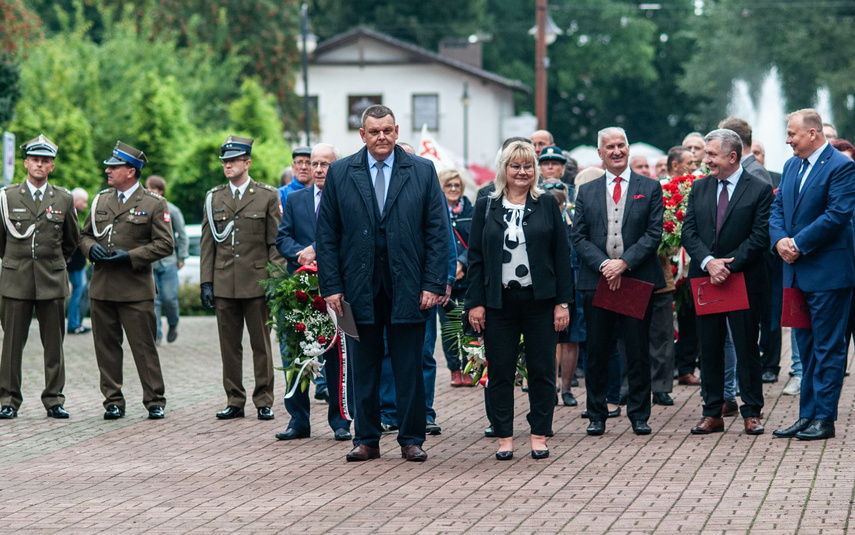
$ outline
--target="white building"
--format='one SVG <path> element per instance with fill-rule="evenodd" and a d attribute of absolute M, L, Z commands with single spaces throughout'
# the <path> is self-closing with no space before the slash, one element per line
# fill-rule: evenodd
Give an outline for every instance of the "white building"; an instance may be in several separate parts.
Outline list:
<path fill-rule="evenodd" d="M 464 86 L 468 95 L 468 163 L 492 168 L 502 137 L 503 120 L 514 116 L 513 91 L 531 92 L 521 81 L 507 79 L 460 60 L 435 53 L 363 27 L 358 27 L 319 44 L 309 65 L 309 95 L 316 100 L 320 130 L 313 142 L 322 141 L 337 146 L 343 155 L 351 154 L 363 146 L 358 130 L 362 111 L 371 104 L 382 104 L 392 109 L 399 125 L 399 139 L 418 148 L 423 123 L 427 124 L 431 134 L 441 147 L 457 156 L 463 164 L 464 150 Z M 295 88 L 298 94 L 303 95 L 303 78 L 299 75 Z M 480 63 L 480 47 L 474 60 L 470 63 Z M 467 56 L 471 51 L 463 50 L 461 57 Z"/>

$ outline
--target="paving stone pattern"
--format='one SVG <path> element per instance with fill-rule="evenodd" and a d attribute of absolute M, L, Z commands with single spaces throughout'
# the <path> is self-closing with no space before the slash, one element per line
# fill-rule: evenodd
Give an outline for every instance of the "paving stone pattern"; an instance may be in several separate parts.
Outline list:
<path fill-rule="evenodd" d="M 286 430 L 288 417 L 281 403 L 285 380 L 277 382 L 276 420 L 259 422 L 250 403 L 245 420 L 217 421 L 213 415 L 226 405 L 214 318 L 183 318 L 177 343 L 160 346 L 167 396 L 166 419 L 147 421 L 136 371 L 126 343 L 125 378 L 126 418 L 104 422 L 91 334 L 66 337 L 68 421 L 47 419 L 39 399 L 44 377 L 38 329 L 34 321 L 24 359 L 24 403 L 16 420 L 0 422 L 0 533 L 242 534 L 315 533 L 560 533 L 847 534 L 855 490 L 855 455 L 852 450 L 854 381 L 848 378 L 841 396 L 837 438 L 824 442 L 772 439 L 771 430 L 791 424 L 798 416 L 798 399 L 781 395 L 790 361 L 787 329 L 780 382 L 764 386 L 767 435 L 744 436 L 741 418 L 730 418 L 725 433 L 693 437 L 688 430 L 701 419 L 699 388 L 674 385 L 675 407 L 653 407 L 652 436 L 635 437 L 626 418 L 608 420 L 605 436 L 588 438 L 580 414 L 584 409 L 584 382 L 574 392 L 581 402 L 578 408 L 557 407 L 549 459 L 534 462 L 529 455 L 525 394 L 518 390 L 514 461 L 495 461 L 496 440 L 485 438 L 482 388 L 450 388 L 440 351 L 435 407 L 443 432 L 426 440 L 427 463 L 403 462 L 393 436 L 383 436 L 380 461 L 345 463 L 350 443 L 335 442 L 325 420 L 325 405 L 313 401 L 313 437 L 291 442 L 276 441 L 274 433 Z M 245 386 L 253 387 L 248 342 L 245 338 Z"/>

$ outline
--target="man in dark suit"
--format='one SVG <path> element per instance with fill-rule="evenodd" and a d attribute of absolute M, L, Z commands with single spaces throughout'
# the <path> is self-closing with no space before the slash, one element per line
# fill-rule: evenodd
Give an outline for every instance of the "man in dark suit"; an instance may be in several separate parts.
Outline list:
<path fill-rule="evenodd" d="M 316 263 L 316 250 L 315 245 L 316 223 L 326 177 L 330 164 L 338 158 L 337 152 L 333 146 L 328 144 L 318 144 L 312 149 L 310 164 L 315 185 L 291 193 L 286 201 L 276 240 L 277 251 L 287 260 L 287 270 L 293 273 L 299 266 L 308 266 Z M 336 440 L 352 440 L 349 421 L 342 416 L 339 403 L 335 402 L 340 394 L 340 364 L 337 345 L 325 355 L 325 372 L 331 389 L 333 402 L 328 404 L 328 421 Z M 278 440 L 290 440 L 310 437 L 310 406 L 308 390 L 304 391 L 298 388 L 291 397 L 284 400 L 285 407 L 291 417 L 287 430 L 276 434 Z"/>
<path fill-rule="evenodd" d="M 762 377 L 763 383 L 775 383 L 778 379 L 781 349 L 781 331 L 779 317 L 772 317 L 772 312 L 780 307 L 773 307 L 774 292 L 771 285 L 774 270 L 781 268 L 775 264 L 781 262 L 780 258 L 770 252 L 766 252 L 762 258 L 767 270 L 766 289 L 762 292 L 764 301 L 761 306 L 761 323 L 760 338 Z M 719 128 L 728 129 L 737 133 L 741 140 L 743 149 L 741 165 L 746 173 L 761 178 L 774 187 L 771 175 L 751 151 L 752 143 L 752 129 L 748 122 L 742 119 L 734 117 L 729 117 L 719 124 Z M 778 298 L 780 298 L 780 288 L 778 288 Z M 775 199 L 771 197 L 770 203 Z"/>
<path fill-rule="evenodd" d="M 846 362 L 845 330 L 855 277 L 855 234 L 851 223 L 855 200 L 855 163 L 828 144 L 823 134 L 821 117 L 815 110 L 807 109 L 788 114 L 787 143 L 793 148 L 794 156 L 784 166 L 781 183 L 770 216 L 770 241 L 783 259 L 783 287 L 799 288 L 804 293 L 810 313 L 811 329 L 796 329 L 796 339 L 803 365 L 799 418 L 790 428 L 773 431 L 776 437 L 795 437 L 804 440 L 828 439 L 835 436 L 834 422 L 837 418 L 837 408 Z"/>
<path fill-rule="evenodd" d="M 379 383 L 386 331 L 395 377 L 401 455 L 409 461 L 424 461 L 428 456 L 421 447 L 425 438 L 426 409 L 421 349 L 428 314 L 445 294 L 446 288 L 449 228 L 445 202 L 433 164 L 422 158 L 408 154 L 395 144 L 399 132 L 393 112 L 385 106 L 373 105 L 363 112 L 360 134 L 366 145 L 362 150 L 331 165 L 326 180 L 317 227 L 317 245 L 320 291 L 336 314 L 342 314 L 342 299 L 350 302 L 360 338 L 352 344 L 356 418 L 354 448 L 347 456 L 348 462 L 379 458 L 380 435 Z"/>
<path fill-rule="evenodd" d="M 651 301 L 642 320 L 593 306 L 593 299 L 600 278 L 604 276 L 612 290 L 619 290 L 623 276 L 651 283 L 658 289 L 666 286 L 657 254 L 663 228 L 663 202 L 662 191 L 658 181 L 632 172 L 628 166 L 629 146 L 624 129 L 613 127 L 598 132 L 598 151 L 606 170 L 605 175 L 579 187 L 572 233 L 573 245 L 581 263 L 576 287 L 584 293 L 584 308 L 587 325 L 587 358 L 586 362 L 587 406 L 590 422 L 587 431 L 590 436 L 604 434 L 607 414 L 606 395 L 608 387 L 608 360 L 614 346 L 615 332 L 619 324 L 627 344 L 627 355 L 629 386 L 627 413 L 636 434 L 648 434 L 652 431 L 647 423 L 650 414 L 651 396 L 650 360 L 648 349 L 648 337 L 651 313 Z"/>
<path fill-rule="evenodd" d="M 763 402 L 760 355 L 758 347 L 759 323 L 768 276 L 763 256 L 767 246 L 769 212 L 773 196 L 771 186 L 767 181 L 744 170 L 741 164 L 743 146 L 740 136 L 732 130 L 720 129 L 705 135 L 705 162 L 709 169 L 709 176 L 695 181 L 690 195 L 682 233 L 682 242 L 691 259 L 689 278 L 710 277 L 712 284 L 722 284 L 733 273 L 744 273 L 750 309 L 712 314 L 698 315 L 704 405 L 702 422 L 691 430 L 692 435 L 724 431 L 724 421 L 721 417 L 724 401 L 724 346 L 730 324 L 737 357 L 738 377 L 743 404 L 741 408 L 746 434 L 757 435 L 765 431 L 759 420 Z"/>

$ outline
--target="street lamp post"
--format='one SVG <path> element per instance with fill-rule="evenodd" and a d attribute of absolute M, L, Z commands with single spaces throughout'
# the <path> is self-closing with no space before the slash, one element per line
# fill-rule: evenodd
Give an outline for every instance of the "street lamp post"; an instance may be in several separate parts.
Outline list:
<path fill-rule="evenodd" d="M 530 30 L 529 34 L 534 35 L 536 40 L 535 111 L 538 123 L 538 129 L 546 129 L 547 125 L 547 75 L 546 70 L 550 64 L 547 55 L 547 46 L 553 43 L 559 34 L 563 33 L 554 22 L 548 12 L 547 0 L 536 0 L 536 26 Z"/>
<path fill-rule="evenodd" d="M 306 140 L 306 145 L 311 145 L 310 139 L 311 127 L 310 102 L 310 98 L 308 90 L 308 55 L 314 52 L 317 42 L 317 37 L 310 33 L 308 18 L 308 6 L 304 2 L 301 9 L 301 38 L 298 42 L 298 48 L 300 49 L 302 58 L 302 70 L 304 99 L 304 120 Z"/>
<path fill-rule="evenodd" d="M 468 91 L 468 81 L 464 80 L 463 87 L 463 93 L 461 101 L 464 113 L 463 116 L 463 150 L 464 168 L 468 169 L 468 111 L 471 100 Z"/>

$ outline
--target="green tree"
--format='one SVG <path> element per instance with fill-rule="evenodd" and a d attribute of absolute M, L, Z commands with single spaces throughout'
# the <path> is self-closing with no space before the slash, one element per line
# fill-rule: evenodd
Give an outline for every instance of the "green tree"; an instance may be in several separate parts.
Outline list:
<path fill-rule="evenodd" d="M 812 3 L 795 0 L 783 0 L 773 3 L 754 3 L 743 0 L 720 0 L 707 6 L 703 15 L 695 20 L 700 38 L 679 85 L 683 90 L 702 99 L 703 105 L 697 109 L 697 122 L 709 129 L 726 115 L 733 80 L 739 78 L 749 81 L 755 91 L 759 93 L 760 81 L 772 65 L 777 66 L 789 111 L 813 106 L 817 87 L 828 86 L 831 91 L 835 120 L 843 134 L 855 134 L 855 112 L 849 96 L 855 94 L 852 73 L 855 68 L 855 57 L 839 48 L 855 34 L 855 4 L 839 2 Z"/>
<path fill-rule="evenodd" d="M 465 37 L 476 32 L 483 18 L 488 4 L 485 0 L 442 0 L 430 2 L 402 2 L 394 0 L 364 0 L 357 2 L 346 0 L 313 0 L 309 3 L 309 13 L 312 24 L 312 31 L 322 39 L 326 39 L 360 25 L 368 26 L 378 31 L 435 51 L 440 40 L 447 37 Z"/>
<path fill-rule="evenodd" d="M 134 136 L 131 144 L 145 152 L 149 161 L 146 165 L 146 175 L 156 174 L 165 177 L 168 181 L 173 178 L 172 171 L 175 160 L 184 146 L 195 137 L 186 112 L 187 107 L 182 96 L 176 87 L 176 80 L 171 76 L 161 80 L 153 71 L 142 76 L 135 85 L 133 94 L 129 100 L 131 111 L 129 130 Z"/>
<path fill-rule="evenodd" d="M 2 131 L 14 115 L 14 110 L 21 95 L 21 91 L 19 86 L 20 72 L 18 65 L 8 60 L 8 56 L 4 55 L 0 57 L 0 131 Z"/>
<path fill-rule="evenodd" d="M 168 183 L 167 197 L 182 210 L 187 223 L 196 223 L 201 222 L 205 195 L 208 190 L 226 181 L 218 155 L 220 154 L 220 147 L 227 136 L 230 132 L 223 130 L 200 135 L 193 140 L 172 172 L 173 179 Z M 256 168 L 252 167 L 251 175 Z"/>

